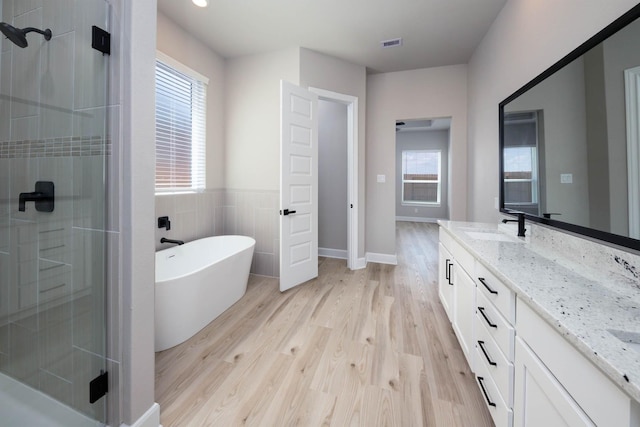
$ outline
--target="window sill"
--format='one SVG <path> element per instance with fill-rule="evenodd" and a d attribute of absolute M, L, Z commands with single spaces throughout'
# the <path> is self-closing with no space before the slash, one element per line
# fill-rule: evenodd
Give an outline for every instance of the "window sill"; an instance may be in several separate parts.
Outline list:
<path fill-rule="evenodd" d="M 429 203 L 423 202 L 425 203 L 415 202 L 411 203 L 407 202 L 403 202 L 402 201 L 401 206 L 406 207 L 417 207 L 434 208 L 441 207 L 441 203 Z"/>

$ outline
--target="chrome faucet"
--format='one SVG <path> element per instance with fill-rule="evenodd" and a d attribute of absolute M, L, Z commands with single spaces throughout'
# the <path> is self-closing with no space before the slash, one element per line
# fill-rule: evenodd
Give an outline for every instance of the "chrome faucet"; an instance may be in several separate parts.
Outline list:
<path fill-rule="evenodd" d="M 524 237 L 525 235 L 526 230 L 525 225 L 525 214 L 520 212 L 516 214 L 518 218 L 515 220 L 508 219 L 504 219 L 503 218 L 502 223 L 515 222 L 519 223 L 518 224 L 518 232 L 517 236 L 520 237 Z"/>

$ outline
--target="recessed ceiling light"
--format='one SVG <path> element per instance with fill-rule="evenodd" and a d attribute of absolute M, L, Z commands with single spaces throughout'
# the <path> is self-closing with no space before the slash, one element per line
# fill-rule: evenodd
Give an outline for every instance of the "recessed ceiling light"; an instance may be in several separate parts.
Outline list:
<path fill-rule="evenodd" d="M 208 5 L 208 0 L 192 0 L 193 4 L 200 7 L 207 7 Z"/>

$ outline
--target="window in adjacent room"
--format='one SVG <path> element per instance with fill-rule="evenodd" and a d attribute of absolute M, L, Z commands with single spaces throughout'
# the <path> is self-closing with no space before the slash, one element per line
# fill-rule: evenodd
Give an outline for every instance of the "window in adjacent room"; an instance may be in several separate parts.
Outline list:
<path fill-rule="evenodd" d="M 504 191 L 504 199 L 505 207 L 539 215 L 539 178 L 538 173 L 540 160 L 539 151 L 538 130 L 539 124 L 537 111 L 505 112 L 504 121 L 504 145 L 503 149 Z"/>
<path fill-rule="evenodd" d="M 402 152 L 402 200 L 403 204 L 434 205 L 439 205 L 441 198 L 441 150 L 406 150 Z"/>
<path fill-rule="evenodd" d="M 156 63 L 156 166 L 155 183 L 156 193 L 190 191 L 198 191 L 205 189 L 205 140 L 206 118 L 206 90 L 208 79 L 158 51 Z"/>

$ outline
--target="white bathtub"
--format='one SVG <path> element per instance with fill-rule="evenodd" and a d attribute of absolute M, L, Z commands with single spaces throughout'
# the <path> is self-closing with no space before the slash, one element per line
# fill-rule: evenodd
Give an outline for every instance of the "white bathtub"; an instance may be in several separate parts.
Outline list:
<path fill-rule="evenodd" d="M 245 236 L 215 236 L 198 240 L 156 252 L 155 309 L 155 351 L 161 351 L 182 343 L 194 335 L 236 302 L 245 294 L 255 243 L 255 239 Z"/>

